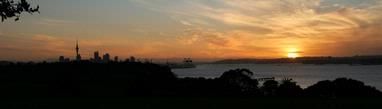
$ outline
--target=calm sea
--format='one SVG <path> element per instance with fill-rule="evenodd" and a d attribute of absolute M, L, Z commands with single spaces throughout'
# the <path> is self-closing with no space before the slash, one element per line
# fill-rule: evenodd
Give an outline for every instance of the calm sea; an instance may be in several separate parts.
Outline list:
<path fill-rule="evenodd" d="M 219 77 L 222 73 L 231 69 L 244 68 L 250 69 L 254 74 L 253 78 L 274 77 L 278 80 L 280 80 L 286 77 L 291 78 L 301 86 L 301 87 L 306 88 L 306 87 L 314 84 L 319 81 L 324 80 L 332 80 L 341 77 L 345 77 L 354 79 L 362 81 L 367 85 L 375 86 L 377 89 L 382 90 L 382 65 L 359 66 L 343 65 L 316 65 L 294 64 L 200 64 L 196 68 L 184 69 L 175 69 L 171 70 L 180 78 L 187 77 L 197 77 L 214 78 Z"/>

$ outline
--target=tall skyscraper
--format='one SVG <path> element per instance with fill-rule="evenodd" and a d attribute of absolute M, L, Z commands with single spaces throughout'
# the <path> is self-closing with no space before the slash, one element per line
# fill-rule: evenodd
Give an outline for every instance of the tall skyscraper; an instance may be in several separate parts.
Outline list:
<path fill-rule="evenodd" d="M 136 58 L 133 56 L 130 57 L 130 62 L 136 62 Z"/>
<path fill-rule="evenodd" d="M 118 62 L 119 61 L 119 57 L 117 56 L 115 56 L 114 59 L 115 62 Z"/>
<path fill-rule="evenodd" d="M 65 62 L 65 57 L 64 56 L 60 56 L 59 58 L 59 62 Z"/>
<path fill-rule="evenodd" d="M 103 55 L 103 61 L 105 62 L 109 62 L 110 60 L 110 55 L 107 53 Z"/>
<path fill-rule="evenodd" d="M 100 55 L 99 57 L 99 53 L 100 52 L 96 51 L 94 53 L 94 61 L 96 62 L 100 62 L 101 60 Z"/>
<path fill-rule="evenodd" d="M 62 63 L 70 62 L 70 59 L 68 58 L 63 57 L 65 56 L 60 56 L 59 58 L 59 62 Z"/>
<path fill-rule="evenodd" d="M 76 59 L 77 61 L 81 61 L 81 54 L 80 56 L 79 52 L 78 39 L 76 42 L 76 49 L 75 47 L 76 51 Z"/>

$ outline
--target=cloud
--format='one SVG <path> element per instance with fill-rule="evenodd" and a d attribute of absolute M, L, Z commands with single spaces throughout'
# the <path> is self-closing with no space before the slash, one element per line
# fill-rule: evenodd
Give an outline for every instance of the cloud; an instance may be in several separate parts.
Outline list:
<path fill-rule="evenodd" d="M 336 2 L 336 5 L 328 6 L 326 4 L 331 1 L 315 0 L 290 0 L 286 1 L 274 0 L 225 0 L 220 2 L 225 5 L 220 6 L 212 5 L 197 1 L 192 1 L 192 9 L 179 9 L 184 13 L 188 13 L 188 19 L 197 19 L 207 21 L 211 19 L 224 24 L 225 29 L 221 29 L 220 25 L 212 26 L 208 25 L 200 25 L 197 32 L 193 32 L 185 31 L 190 35 L 179 38 L 181 42 L 187 44 L 194 43 L 201 44 L 205 43 L 205 48 L 221 47 L 226 48 L 235 48 L 240 51 L 244 51 L 250 47 L 262 50 L 262 48 L 277 49 L 281 49 L 291 47 L 299 47 L 305 49 L 304 54 L 311 55 L 315 54 L 328 55 L 367 53 L 379 53 L 380 47 L 376 42 L 381 41 L 379 37 L 382 32 L 378 31 L 382 22 L 382 16 L 379 14 L 382 9 L 382 2 L 373 0 L 358 2 L 351 4 L 347 1 Z M 233 39 L 244 36 L 237 35 L 229 36 L 235 33 L 232 31 L 245 31 L 248 37 L 244 40 Z M 258 43 L 257 47 L 249 44 L 232 46 L 232 42 L 240 42 L 248 40 L 253 43 Z M 336 48 L 341 49 L 327 52 L 326 48 Z M 269 45 L 272 47 L 262 47 L 271 44 L 279 44 L 279 46 L 275 45 Z M 350 48 L 359 50 L 349 50 L 346 46 L 351 46 Z M 216 39 L 211 42 L 210 39 Z M 320 48 L 318 51 L 316 48 Z"/>
<path fill-rule="evenodd" d="M 380 9 L 381 3 L 374 0 L 367 0 L 362 2 L 358 1 L 340 1 L 336 2 L 325 0 L 213 0 L 209 1 L 193 0 L 167 1 L 159 1 L 137 0 L 142 4 L 151 8 L 157 8 L 157 11 L 163 11 L 178 17 L 175 19 L 182 23 L 180 24 L 191 26 L 189 25 L 197 22 L 192 21 L 207 22 L 209 23 L 196 23 L 205 28 L 207 26 L 210 28 L 219 29 L 223 27 L 240 28 L 246 27 L 250 28 L 254 28 L 253 33 L 261 34 L 265 37 L 304 37 L 321 36 L 327 32 L 356 28 L 376 21 L 380 21 L 381 19 L 375 17 L 381 17 L 378 13 Z M 155 5 L 159 3 L 160 4 L 166 3 L 177 4 L 177 6 Z M 211 24 L 215 21 L 219 22 L 224 24 Z M 264 30 L 272 32 L 271 33 L 263 32 Z M 328 4 L 332 4 L 329 7 Z M 333 4 L 337 4 L 334 7 Z"/>
<path fill-rule="evenodd" d="M 27 34 L 23 35 L 17 34 L 13 34 L 5 36 L 0 34 L 0 60 L 20 60 L 27 61 L 31 60 L 33 61 L 48 60 L 46 59 L 56 60 L 58 56 L 63 56 L 71 58 L 74 58 L 75 54 L 75 37 L 67 36 L 61 36 L 41 34 Z M 139 58 L 152 58 L 175 57 L 179 55 L 187 55 L 186 51 L 181 54 L 173 51 L 180 50 L 178 51 L 186 50 L 178 48 L 172 45 L 168 42 L 156 41 L 149 40 L 131 39 L 128 37 L 115 37 L 109 36 L 91 37 L 83 36 L 79 38 L 80 53 L 84 59 L 88 59 L 92 57 L 94 51 L 98 51 L 102 54 L 109 53 L 113 56 L 119 56 L 121 59 L 126 58 L 131 56 L 135 56 Z"/>
<path fill-rule="evenodd" d="M 156 15 L 163 15 L 158 17 L 160 22 L 167 17 L 174 22 L 161 23 L 155 24 L 140 28 L 128 28 L 129 34 L 133 33 L 134 36 L 158 36 L 156 37 L 133 37 L 128 35 L 124 36 L 125 32 L 120 36 L 99 36 L 80 40 L 83 53 L 89 53 L 84 55 L 91 56 L 91 52 L 97 50 L 125 56 L 136 55 L 146 57 L 183 57 L 183 56 L 219 58 L 230 57 L 277 57 L 284 56 L 287 48 L 298 48 L 300 52 L 305 55 L 336 55 L 357 54 L 368 53 L 366 54 L 379 53 L 382 47 L 379 43 L 382 42 L 380 27 L 382 23 L 382 15 L 379 14 L 382 10 L 382 1 L 378 0 L 262 0 L 155 0 L 129 0 L 137 4 L 138 9 L 145 8 L 151 11 L 161 13 Z M 2 48 L 17 50 L 34 50 L 42 52 L 53 51 L 58 54 L 73 55 L 73 39 L 68 39 L 63 36 L 35 35 L 28 37 L 16 37 L 24 40 L 14 39 L 6 39 L 6 41 L 1 41 Z M 41 20 L 38 24 L 55 26 L 70 25 L 76 24 L 78 22 L 62 19 L 53 19 L 47 18 Z M 160 32 L 150 32 L 159 27 Z M 157 19 L 153 19 L 154 23 L 159 21 Z M 20 45 L 10 45 L 15 43 L 20 43 Z M 160 29 L 167 28 L 163 31 Z"/>
<path fill-rule="evenodd" d="M 371 25 L 365 25 L 361 27 L 363 28 L 354 28 L 335 32 L 331 34 L 328 34 L 327 37 L 319 39 L 314 39 L 316 40 L 311 39 L 311 41 L 307 42 L 306 47 L 311 49 L 307 52 L 307 55 L 335 55 L 337 56 L 368 55 L 382 54 L 382 45 L 380 44 L 382 41 L 382 33 L 379 28 L 382 28 L 382 25 L 378 24 L 373 24 Z"/>
<path fill-rule="evenodd" d="M 57 36 L 42 34 L 28 34 L 24 35 L 14 34 L 13 35 L 1 36 L 0 45 L 0 60 L 4 59 L 27 60 L 38 60 L 55 59 L 59 56 L 64 56 L 72 58 L 75 56 L 75 51 L 74 47 L 76 42 L 75 37 L 65 36 Z M 123 43 L 129 43 L 131 42 L 120 39 L 112 40 L 108 37 L 94 37 L 89 39 L 84 37 L 85 38 L 80 38 L 79 42 L 80 46 L 80 54 L 85 58 L 91 58 L 93 51 L 99 51 L 103 53 L 112 53 L 113 56 L 117 53 L 121 54 L 121 52 L 125 52 L 124 50 L 131 48 L 127 45 Z"/>
<path fill-rule="evenodd" d="M 66 40 L 46 35 L 34 35 L 31 37 L 27 35 L 11 35 L 7 34 L 6 36 L 1 37 L 0 49 L 1 53 L 0 52 L 1 59 L 11 59 L 28 60 L 43 59 L 41 58 L 46 57 L 59 56 L 60 53 L 65 54 L 71 53 L 70 52 L 70 50 L 66 49 L 69 47 L 66 41 Z"/>
<path fill-rule="evenodd" d="M 212 29 L 202 28 L 189 28 L 185 30 L 183 35 L 177 37 L 177 44 L 185 48 L 190 52 L 198 54 L 199 58 L 231 58 L 248 57 L 246 58 L 255 57 L 270 57 L 279 55 L 275 52 L 278 46 L 274 46 L 278 43 L 276 42 L 272 42 L 273 39 L 269 39 L 260 37 L 258 35 L 251 32 L 250 31 L 236 30 L 221 32 Z M 252 37 L 258 37 L 260 38 L 255 39 Z"/>
<path fill-rule="evenodd" d="M 37 24 L 44 25 L 55 26 L 68 25 L 72 25 L 78 23 L 75 21 L 68 20 L 56 19 L 45 18 L 41 19 L 41 20 L 37 22 Z"/>
<path fill-rule="evenodd" d="M 190 22 L 181 20 L 180 23 L 186 26 L 192 26 L 192 24 Z"/>
<path fill-rule="evenodd" d="M 212 30 L 204 30 L 201 28 L 190 28 L 185 30 L 185 36 L 182 36 L 178 37 L 178 41 L 179 41 L 183 44 L 192 44 L 196 43 L 203 42 L 213 45 L 220 46 L 224 46 L 227 44 L 227 40 L 223 34 Z"/>
<path fill-rule="evenodd" d="M 318 36 L 322 33 L 326 31 L 333 31 L 354 28 L 358 27 L 367 23 L 372 22 L 373 19 L 371 19 L 372 13 L 368 13 L 368 10 L 358 9 L 348 7 L 336 10 L 331 11 L 326 13 L 317 13 L 315 7 L 319 6 L 319 2 L 316 0 L 293 0 L 281 2 L 277 0 L 271 0 L 267 1 L 255 0 L 251 1 L 247 0 L 237 1 L 234 0 L 225 2 L 235 9 L 219 9 L 205 8 L 204 15 L 213 19 L 232 25 L 236 25 L 257 27 L 266 28 L 271 30 L 275 33 L 269 34 L 266 36 L 280 36 L 303 37 Z"/>
<path fill-rule="evenodd" d="M 378 11 L 375 11 L 375 7 L 379 6 L 378 4 L 366 7 L 341 7 L 333 8 L 325 6 L 325 4 L 330 1 L 310 0 L 287 0 L 283 1 L 277 0 L 215 0 L 214 3 L 218 2 L 224 5 L 212 5 L 204 1 L 194 0 L 189 1 L 179 1 L 179 4 L 183 7 L 159 7 L 164 11 L 179 16 L 186 16 L 184 20 L 180 19 L 180 22 L 184 25 L 192 24 L 189 22 L 183 22 L 190 19 L 196 19 L 199 21 L 209 22 L 210 19 L 224 23 L 227 26 L 236 26 L 243 27 L 248 26 L 254 28 L 260 28 L 263 30 L 269 30 L 274 32 L 263 36 L 283 37 L 285 36 L 294 37 L 301 37 L 320 36 L 322 32 L 329 31 L 344 30 L 342 29 L 356 28 L 379 19 L 373 19 L 373 16 L 378 15 Z M 145 1 L 145 5 L 151 3 L 151 7 L 155 7 L 153 2 Z M 340 5 L 339 3 L 348 3 L 344 1 L 336 3 Z M 358 6 L 355 3 L 354 6 Z M 327 7 L 324 10 L 323 7 Z M 252 31 L 255 33 L 258 31 Z"/>

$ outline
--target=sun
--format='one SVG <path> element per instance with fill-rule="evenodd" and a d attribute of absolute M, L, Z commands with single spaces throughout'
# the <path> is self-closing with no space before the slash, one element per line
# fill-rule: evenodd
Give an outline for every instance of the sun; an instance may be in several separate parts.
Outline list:
<path fill-rule="evenodd" d="M 287 52 L 286 56 L 289 58 L 296 58 L 300 56 L 300 52 L 299 49 L 295 48 L 289 48 L 286 50 Z"/>
<path fill-rule="evenodd" d="M 299 57 L 298 53 L 296 53 L 290 52 L 292 53 L 288 53 L 287 56 L 289 58 L 295 58 Z"/>

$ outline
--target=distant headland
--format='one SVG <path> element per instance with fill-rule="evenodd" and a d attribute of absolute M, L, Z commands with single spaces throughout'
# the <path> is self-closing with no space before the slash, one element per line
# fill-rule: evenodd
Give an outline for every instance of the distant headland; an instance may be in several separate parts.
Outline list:
<path fill-rule="evenodd" d="M 320 65 L 327 64 L 339 64 L 358 65 L 382 65 L 382 55 L 357 56 L 347 57 L 334 57 L 330 56 L 312 57 L 306 57 L 288 58 L 284 58 L 264 59 L 247 58 L 243 59 L 228 59 L 211 62 L 214 64 L 276 64 L 291 63 L 310 64 Z"/>

